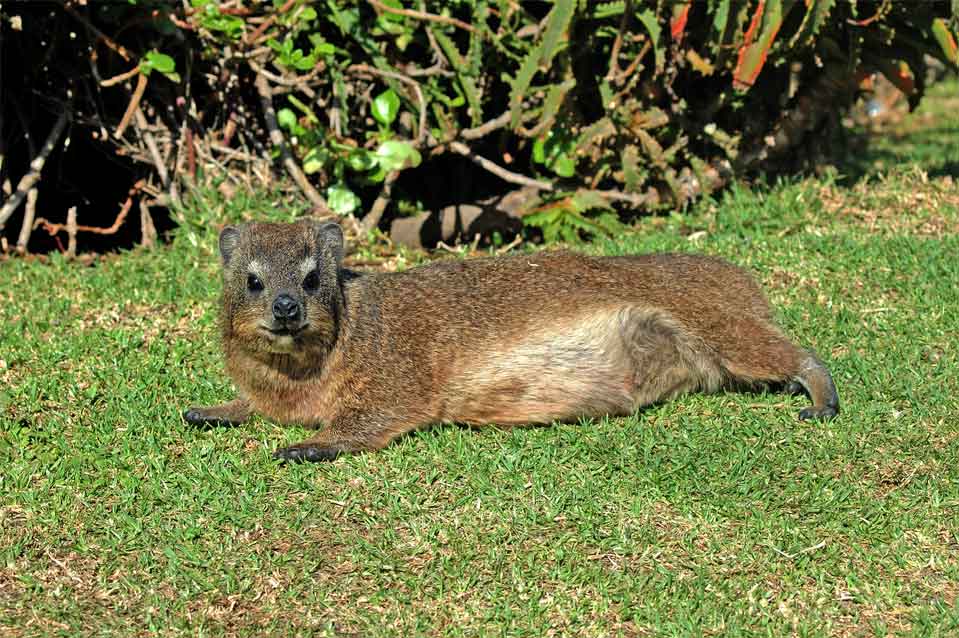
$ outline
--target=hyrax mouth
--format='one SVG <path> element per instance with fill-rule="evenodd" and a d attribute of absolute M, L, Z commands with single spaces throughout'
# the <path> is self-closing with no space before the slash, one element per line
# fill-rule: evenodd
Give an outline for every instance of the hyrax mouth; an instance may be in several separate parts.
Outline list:
<path fill-rule="evenodd" d="M 295 326 L 283 325 L 275 327 L 261 326 L 261 329 L 270 336 L 275 338 L 290 337 L 295 337 L 299 335 L 307 329 L 310 324 L 300 324 L 302 325 Z"/>

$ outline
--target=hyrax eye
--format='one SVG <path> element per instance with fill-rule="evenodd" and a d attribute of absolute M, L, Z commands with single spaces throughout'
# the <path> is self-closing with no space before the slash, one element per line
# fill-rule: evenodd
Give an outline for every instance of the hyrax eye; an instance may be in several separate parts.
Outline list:
<path fill-rule="evenodd" d="M 262 291 L 264 287 L 260 279 L 255 275 L 249 273 L 247 280 L 247 287 L 249 291 L 254 293 Z"/>
<path fill-rule="evenodd" d="M 302 284 L 305 291 L 310 292 L 314 292 L 319 286 L 319 277 L 318 273 L 314 270 L 307 274 Z"/>

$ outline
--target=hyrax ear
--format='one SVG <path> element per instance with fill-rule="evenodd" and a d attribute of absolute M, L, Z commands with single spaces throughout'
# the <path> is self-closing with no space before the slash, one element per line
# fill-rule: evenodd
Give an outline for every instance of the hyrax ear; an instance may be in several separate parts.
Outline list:
<path fill-rule="evenodd" d="M 240 232 L 238 228 L 234 226 L 225 226 L 219 236 L 219 248 L 224 265 L 229 262 L 232 255 L 239 244 L 240 238 Z"/>
<path fill-rule="evenodd" d="M 313 226 L 318 248 L 320 252 L 324 252 L 332 256 L 338 268 L 341 264 L 344 254 L 344 237 L 341 227 L 336 222 L 314 222 Z"/>

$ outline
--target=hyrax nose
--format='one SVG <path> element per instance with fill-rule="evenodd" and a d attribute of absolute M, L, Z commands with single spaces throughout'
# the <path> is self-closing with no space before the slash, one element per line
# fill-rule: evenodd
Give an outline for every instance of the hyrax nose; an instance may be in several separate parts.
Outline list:
<path fill-rule="evenodd" d="M 301 308 L 299 302 L 287 294 L 279 294 L 273 302 L 272 309 L 274 318 L 280 321 L 292 321 L 298 319 L 301 313 Z"/>

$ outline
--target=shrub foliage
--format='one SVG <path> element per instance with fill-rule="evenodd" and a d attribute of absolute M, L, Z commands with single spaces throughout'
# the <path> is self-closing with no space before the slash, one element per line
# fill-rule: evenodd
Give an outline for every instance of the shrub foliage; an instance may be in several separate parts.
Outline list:
<path fill-rule="evenodd" d="M 355 220 L 354 231 L 368 230 L 424 208 L 421 180 L 399 179 L 405 172 L 442 171 L 445 157 L 465 158 L 490 177 L 501 195 L 521 188 L 527 194 L 507 211 L 552 239 L 614 231 L 631 212 L 676 208 L 738 176 L 759 170 L 791 170 L 813 161 L 842 138 L 838 115 L 853 102 L 864 79 L 881 72 L 916 104 L 923 93 L 928 59 L 957 66 L 956 29 L 959 3 L 825 0 L 585 1 L 517 2 L 510 0 L 369 0 L 346 2 L 195 0 L 185 3 L 132 0 L 126 4 L 68 0 L 62 3 L 2 4 L 4 69 L 3 153 L 15 159 L 28 133 L 40 140 L 62 120 L 109 149 L 142 164 L 126 200 L 165 205 L 179 197 L 184 183 L 265 180 L 268 164 L 286 171 L 317 210 Z M 38 140 L 20 162 L 3 162 L 3 178 L 11 182 L 0 224 L 9 223 L 29 189 L 30 161 L 43 154 Z M 52 232 L 84 232 L 62 224 L 63 219 L 38 223 Z M 12 71 L 11 54 L 26 62 Z M 55 176 L 40 183 L 56 188 Z"/>

